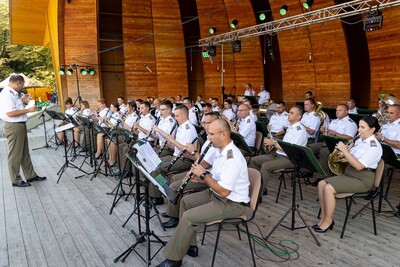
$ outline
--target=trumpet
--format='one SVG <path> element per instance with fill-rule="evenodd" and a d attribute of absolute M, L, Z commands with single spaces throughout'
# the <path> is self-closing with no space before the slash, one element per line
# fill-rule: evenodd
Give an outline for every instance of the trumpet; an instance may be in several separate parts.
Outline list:
<path fill-rule="evenodd" d="M 339 175 L 343 174 L 348 164 L 349 164 L 343 153 L 343 152 L 336 148 L 335 148 L 333 152 L 329 155 L 328 161 L 328 165 L 330 169 L 334 174 Z M 347 143 L 347 150 L 351 149 L 354 145 L 356 140 L 360 137 L 360 133 L 359 133 L 352 139 Z"/>
<path fill-rule="evenodd" d="M 183 179 L 183 180 L 179 188 L 178 189 L 177 194 L 173 200 L 171 200 L 171 203 L 175 205 L 176 205 L 179 199 L 183 194 L 183 192 L 185 188 L 189 182 L 193 175 L 193 172 L 191 171 L 187 173 Z M 205 149 L 198 159 L 196 164 L 200 164 L 204 158 L 206 154 L 212 145 L 212 143 L 210 142 Z"/>
<path fill-rule="evenodd" d="M 275 148 L 275 146 L 271 145 L 265 145 L 264 143 L 264 149 L 267 153 L 268 154 L 272 152 Z M 275 141 L 277 140 L 274 138 L 272 133 L 270 129 L 267 130 L 269 130 L 267 136 L 267 138 L 272 140 Z"/>

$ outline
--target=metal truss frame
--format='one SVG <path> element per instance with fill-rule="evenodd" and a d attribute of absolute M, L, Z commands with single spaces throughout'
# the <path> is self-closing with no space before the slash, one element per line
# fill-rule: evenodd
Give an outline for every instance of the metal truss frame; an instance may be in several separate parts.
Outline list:
<path fill-rule="evenodd" d="M 379 10 L 386 8 L 394 7 L 400 5 L 400 0 L 355 0 L 349 2 L 317 10 L 304 13 L 298 15 L 280 19 L 249 27 L 221 34 L 204 38 L 199 40 L 198 46 L 201 47 L 212 45 L 216 45 L 258 36 L 262 35 L 271 34 L 281 31 L 287 30 L 310 25 L 342 18 L 365 13 L 371 9 L 375 9 L 379 6 Z"/>

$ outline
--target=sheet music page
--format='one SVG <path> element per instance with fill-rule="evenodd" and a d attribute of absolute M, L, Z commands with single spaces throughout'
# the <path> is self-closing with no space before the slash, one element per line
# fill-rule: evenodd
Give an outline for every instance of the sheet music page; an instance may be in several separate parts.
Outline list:
<path fill-rule="evenodd" d="M 157 167 L 161 164 L 161 160 L 148 142 L 143 143 L 141 142 L 137 142 L 134 146 L 137 150 L 138 151 L 137 156 L 142 165 L 146 170 L 146 171 L 150 173 L 157 169 Z"/>

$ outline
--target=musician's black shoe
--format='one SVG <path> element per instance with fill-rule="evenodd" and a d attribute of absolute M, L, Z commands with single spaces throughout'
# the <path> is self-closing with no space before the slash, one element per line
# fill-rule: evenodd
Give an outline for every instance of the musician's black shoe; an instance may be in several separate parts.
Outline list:
<path fill-rule="evenodd" d="M 160 205 L 164 204 L 164 198 L 160 197 L 150 197 L 151 202 L 152 200 L 153 205 L 157 206 Z"/>
<path fill-rule="evenodd" d="M 262 195 L 267 195 L 268 193 L 268 192 L 267 188 L 264 188 Z"/>
<path fill-rule="evenodd" d="M 190 246 L 187 252 L 187 255 L 191 257 L 197 257 L 198 255 L 198 247 L 196 246 Z"/>
<path fill-rule="evenodd" d="M 169 216 L 166 212 L 162 212 L 164 213 L 161 213 L 161 216 L 165 218 L 171 218 L 171 216 Z"/>
<path fill-rule="evenodd" d="M 318 178 L 313 182 L 310 184 L 313 186 L 318 186 L 318 183 L 324 179 Z"/>
<path fill-rule="evenodd" d="M 182 261 L 174 261 L 166 259 L 166 260 L 163 261 L 163 262 L 156 266 L 157 267 L 178 267 L 182 266 Z"/>
<path fill-rule="evenodd" d="M 27 187 L 32 185 L 28 182 L 22 181 L 16 183 L 12 183 L 12 186 L 19 187 Z"/>
<path fill-rule="evenodd" d="M 173 218 L 171 217 L 168 221 L 163 223 L 163 226 L 166 228 L 173 228 L 177 227 L 177 226 L 179 223 L 179 219 L 175 218 Z"/>
<path fill-rule="evenodd" d="M 46 177 L 34 176 L 36 177 L 30 178 L 32 179 L 27 179 L 27 182 L 42 181 L 46 180 Z"/>

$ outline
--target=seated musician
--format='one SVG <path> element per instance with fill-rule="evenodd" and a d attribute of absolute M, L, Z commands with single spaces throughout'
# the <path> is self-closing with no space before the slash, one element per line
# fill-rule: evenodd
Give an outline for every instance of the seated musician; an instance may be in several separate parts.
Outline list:
<path fill-rule="evenodd" d="M 232 101 L 228 99 L 227 98 L 224 102 L 224 106 L 223 115 L 230 121 L 234 121 L 236 119 L 236 115 L 232 108 Z"/>
<path fill-rule="evenodd" d="M 276 105 L 276 111 L 271 117 L 268 124 L 268 129 L 272 134 L 272 136 L 277 138 L 282 139 L 285 133 L 285 129 L 289 127 L 290 123 L 288 119 L 288 113 L 286 110 L 285 102 L 283 101 L 279 101 Z"/>
<path fill-rule="evenodd" d="M 320 117 L 318 115 L 314 110 L 315 110 L 315 100 L 312 98 L 307 98 L 304 102 L 304 110 L 305 112 L 301 120 L 302 125 L 304 126 L 307 132 L 308 143 L 310 143 L 314 142 L 315 138 L 317 138 L 317 134 L 321 121 Z"/>
<path fill-rule="evenodd" d="M 140 105 L 141 116 L 139 122 L 134 122 L 134 127 L 133 131 L 138 137 L 138 138 L 143 140 L 145 139 L 148 141 L 154 141 L 154 139 L 152 136 L 148 136 L 150 132 L 152 127 L 155 123 L 155 119 L 150 113 L 150 103 L 146 101 L 141 104 Z"/>
<path fill-rule="evenodd" d="M 195 127 L 190 122 L 188 116 L 188 111 L 187 106 L 181 105 L 176 107 L 174 114 L 175 118 L 179 125 L 176 134 L 175 138 L 167 133 L 163 131 L 157 126 L 153 126 L 153 130 L 161 135 L 165 138 L 167 142 L 167 146 L 174 149 L 173 156 L 166 156 L 161 158 L 162 162 L 161 166 L 153 174 L 154 177 L 161 173 L 161 174 L 165 175 L 169 172 L 181 172 L 185 171 L 189 169 L 192 163 L 188 158 L 181 157 L 181 151 L 184 151 L 185 145 L 194 141 L 194 145 L 197 145 L 197 133 Z M 163 203 L 163 199 L 160 192 L 150 184 L 149 189 L 149 195 L 152 197 L 156 204 Z M 169 171 L 167 170 L 173 160 L 175 162 L 172 166 Z"/>
<path fill-rule="evenodd" d="M 116 156 L 116 145 L 110 145 L 114 143 L 115 143 L 117 138 L 121 139 L 120 135 L 119 137 L 119 132 L 117 132 L 118 127 L 123 127 L 122 123 L 121 122 L 122 117 L 119 111 L 119 107 L 118 103 L 113 103 L 110 105 L 110 109 L 112 113 L 112 114 L 110 119 L 106 119 L 107 123 L 111 129 L 110 135 L 113 135 L 113 140 L 106 138 L 106 144 L 108 148 L 109 159 L 108 160 L 109 165 L 112 166 L 116 165 L 117 161 Z"/>
<path fill-rule="evenodd" d="M 239 120 L 237 125 L 238 131 L 243 137 L 245 141 L 248 146 L 254 148 L 255 141 L 256 135 L 256 125 L 255 123 L 250 116 L 249 106 L 245 104 L 241 104 L 238 109 L 238 112 Z"/>
<path fill-rule="evenodd" d="M 161 100 L 157 98 L 155 99 L 154 99 L 153 103 L 154 109 L 152 109 L 152 113 L 151 113 L 157 120 L 161 115 L 160 116 L 161 111 L 160 110 Z"/>
<path fill-rule="evenodd" d="M 286 154 L 275 140 L 266 138 L 263 143 L 268 146 L 274 146 L 277 150 L 269 154 L 256 156 L 251 158 L 249 166 L 255 168 L 261 172 L 263 183 L 263 194 L 267 193 L 266 187 L 271 175 L 272 171 L 280 169 L 288 168 L 293 167 L 293 163 L 288 159 Z M 300 121 L 303 114 L 302 107 L 296 106 L 290 109 L 288 117 L 290 124 L 286 131 L 286 133 L 283 138 L 283 141 L 302 146 L 306 146 L 307 142 L 306 130 Z"/>
<path fill-rule="evenodd" d="M 234 113 L 237 114 L 238 107 L 239 106 L 235 104 L 235 99 L 233 95 L 229 94 L 227 98 L 227 99 L 231 101 L 232 103 L 231 107 Z"/>
<path fill-rule="evenodd" d="M 356 140 L 354 146 L 349 150 L 343 142 L 339 142 L 336 146 L 343 154 L 345 158 L 349 163 L 343 175 L 336 176 L 323 180 L 318 183 L 318 189 L 319 201 L 321 209 L 321 217 L 317 224 L 312 226 L 315 232 L 323 233 L 333 228 L 334 224 L 333 216 L 336 204 L 335 197 L 336 193 L 350 193 L 365 192 L 371 189 L 374 184 L 375 171 L 382 155 L 382 148 L 374 134 L 378 131 L 380 127 L 376 118 L 369 116 L 359 120 L 359 128 L 360 138 Z"/>
<path fill-rule="evenodd" d="M 99 99 L 97 103 L 98 107 L 98 114 L 97 112 L 98 122 L 99 126 L 108 131 L 110 127 L 107 123 L 110 118 L 111 118 L 112 114 L 110 110 L 106 105 L 106 103 L 104 99 Z M 96 140 L 97 148 L 95 156 L 96 158 L 97 159 L 101 157 L 103 152 L 103 142 L 104 134 L 98 131 Z"/>
<path fill-rule="evenodd" d="M 260 91 L 258 95 L 258 97 L 259 95 L 258 104 L 261 105 L 268 103 L 268 102 L 270 98 L 270 94 L 266 89 L 264 84 L 261 84 L 260 87 Z"/>
<path fill-rule="evenodd" d="M 356 135 L 357 131 L 357 125 L 353 120 L 349 118 L 348 113 L 348 107 L 344 104 L 339 104 L 336 109 L 336 115 L 337 119 L 331 121 L 331 122 L 326 130 L 322 125 L 320 130 L 322 134 L 323 133 L 327 135 L 333 136 L 350 140 Z M 327 174 L 329 172 L 328 161 L 329 156 L 330 152 L 328 148 L 323 146 L 324 142 L 319 142 L 317 143 L 313 143 L 309 145 L 315 155 L 319 156 L 319 163 Z M 312 185 L 317 185 L 320 179 L 319 175 L 317 180 Z"/>
<path fill-rule="evenodd" d="M 211 104 L 209 103 L 205 103 L 203 108 L 202 111 L 202 117 L 201 121 L 203 124 L 204 119 L 204 115 L 208 113 L 213 112 L 213 109 Z"/>
<path fill-rule="evenodd" d="M 314 99 L 316 97 L 314 96 L 312 91 L 307 91 L 305 94 L 305 99 L 309 99 L 310 98 Z"/>
<path fill-rule="evenodd" d="M 378 140 L 387 144 L 392 147 L 397 156 L 400 157 L 400 106 L 399 104 L 395 104 L 390 106 L 387 108 L 387 123 L 382 126 L 382 128 L 381 132 L 376 134 L 376 136 Z"/>
<path fill-rule="evenodd" d="M 123 102 L 125 101 L 123 96 L 119 96 L 117 100 L 119 107 L 119 111 L 122 117 L 123 117 L 127 114 L 128 110 L 127 105 Z"/>
<path fill-rule="evenodd" d="M 189 116 L 189 121 L 194 125 L 198 126 L 199 124 L 198 112 L 197 108 L 193 105 L 193 102 L 191 98 L 187 97 L 186 96 L 183 100 L 183 104 L 188 108 Z"/>
<path fill-rule="evenodd" d="M 255 123 L 258 119 L 257 115 L 254 112 L 253 107 L 251 103 L 248 99 L 246 99 L 242 101 L 242 103 L 247 105 L 249 109 L 249 114 L 251 118 Z"/>
<path fill-rule="evenodd" d="M 246 203 L 250 202 L 249 193 L 249 184 L 250 186 L 246 161 L 240 151 L 234 144 L 230 137 L 230 126 L 225 120 L 219 119 L 212 122 L 209 128 L 209 138 L 213 145 L 218 151 L 211 172 L 206 172 L 201 165 L 195 164 L 192 167 L 193 176 L 191 181 L 206 184 L 211 190 L 206 190 L 183 197 L 181 201 L 180 220 L 176 230 L 165 247 L 163 253 L 166 260 L 157 266 L 163 267 L 168 266 L 182 266 L 182 260 L 186 254 L 192 257 L 198 257 L 198 251 L 196 237 L 197 235 L 196 226 L 215 220 L 241 216 L 246 210 Z"/>
<path fill-rule="evenodd" d="M 164 132 L 175 138 L 176 132 L 178 125 L 176 121 L 173 117 L 172 110 L 173 104 L 168 100 L 161 102 L 160 109 L 160 118 L 159 122 L 157 126 Z M 154 132 L 152 133 L 154 138 L 158 139 L 159 146 L 157 147 L 157 151 L 160 151 L 159 156 L 162 157 L 169 156 L 167 155 L 172 156 L 174 150 L 171 148 L 165 147 L 166 141 L 166 140 L 160 133 Z"/>
<path fill-rule="evenodd" d="M 212 98 L 211 103 L 212 107 L 212 111 L 217 112 L 221 111 L 220 110 L 219 104 L 218 102 L 218 98 Z"/>
<path fill-rule="evenodd" d="M 255 96 L 256 94 L 255 90 L 253 89 L 251 84 L 250 83 L 246 83 L 245 89 L 244 96 Z"/>
<path fill-rule="evenodd" d="M 165 228 L 173 228 L 177 226 L 179 221 L 180 203 L 180 197 L 176 204 L 172 204 L 172 202 L 168 200 L 166 214 L 164 217 L 168 217 L 170 218 L 167 222 L 163 223 Z M 204 153 L 205 149 L 209 146 L 211 140 L 207 139 L 207 140 L 203 145 L 200 152 L 194 152 L 197 151 L 197 147 L 191 144 L 187 145 L 187 152 L 184 156 L 188 157 L 194 161 L 199 159 L 200 155 Z M 216 150 L 213 146 L 209 147 L 200 164 L 206 171 L 210 171 L 212 167 L 212 164 L 215 158 Z M 182 184 L 183 180 L 190 172 L 182 172 L 171 177 L 171 181 L 170 188 L 177 192 L 179 188 Z M 207 134 L 211 123 L 219 118 L 219 113 L 212 112 L 205 114 L 204 118 L 203 127 Z M 200 191 L 208 187 L 203 183 L 194 182 L 189 181 L 185 187 L 185 191 Z M 192 153 L 194 154 L 192 157 Z"/>
<path fill-rule="evenodd" d="M 358 114 L 358 108 L 356 106 L 355 100 L 351 98 L 351 100 L 350 98 L 347 102 L 348 110 L 348 114 Z"/>
<path fill-rule="evenodd" d="M 73 117 L 71 118 L 74 120 L 78 114 L 78 109 L 74 107 L 73 102 L 71 97 L 67 97 L 64 103 L 65 108 L 65 112 L 64 112 L 67 118 Z M 60 143 L 64 142 L 64 131 L 58 133 L 58 137 L 60 141 Z M 74 138 L 74 145 L 79 141 Z"/>
<path fill-rule="evenodd" d="M 81 132 L 84 132 L 85 144 L 85 145 L 89 145 L 87 139 L 88 134 L 85 130 L 86 127 L 82 125 L 78 126 L 73 128 L 74 133 L 75 147 L 77 147 L 81 146 L 80 142 L 80 138 Z M 90 106 L 88 101 L 82 101 L 80 105 L 80 110 L 78 113 L 78 115 L 83 117 L 88 118 L 92 117 L 93 113 L 90 108 Z M 86 147 L 84 147 L 82 151 L 81 149 L 82 152 L 86 151 Z"/>

